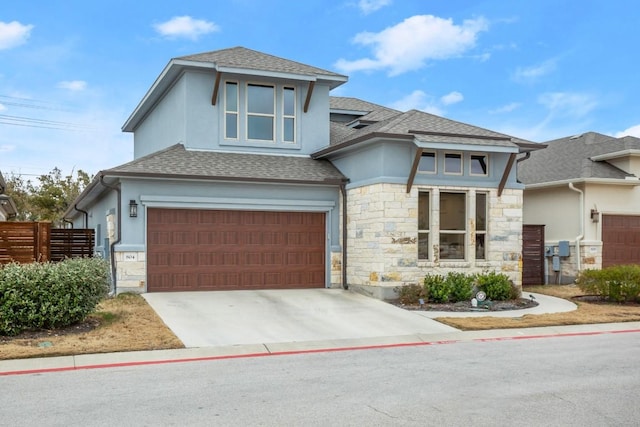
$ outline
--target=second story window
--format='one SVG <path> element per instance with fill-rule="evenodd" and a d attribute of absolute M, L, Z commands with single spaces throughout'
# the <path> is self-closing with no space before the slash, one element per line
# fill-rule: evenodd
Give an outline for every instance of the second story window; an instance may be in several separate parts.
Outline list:
<path fill-rule="evenodd" d="M 284 87 L 283 90 L 283 142 L 295 142 L 295 113 L 296 109 L 295 98 L 295 88 L 291 87 Z"/>
<path fill-rule="evenodd" d="M 247 138 L 251 140 L 274 141 L 275 111 L 275 88 L 269 85 L 247 84 Z"/>
<path fill-rule="evenodd" d="M 462 160 L 462 155 L 458 153 L 445 153 L 444 174 L 450 174 L 461 175 L 463 171 Z"/>
<path fill-rule="evenodd" d="M 420 159 L 418 166 L 418 171 L 422 173 L 437 173 L 436 160 L 436 156 L 435 152 L 423 152 Z"/>
<path fill-rule="evenodd" d="M 238 139 L 238 84 L 235 82 L 225 82 L 225 138 L 232 139 Z"/>
<path fill-rule="evenodd" d="M 470 157 L 470 175 L 488 176 L 488 156 L 483 154 L 472 154 Z"/>

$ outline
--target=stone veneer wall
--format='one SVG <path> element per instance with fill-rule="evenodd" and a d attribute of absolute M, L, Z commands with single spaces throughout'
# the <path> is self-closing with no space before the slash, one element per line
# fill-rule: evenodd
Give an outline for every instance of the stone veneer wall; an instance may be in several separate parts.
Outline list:
<path fill-rule="evenodd" d="M 349 189 L 347 199 L 348 246 L 347 279 L 350 288 L 380 299 L 388 299 L 396 297 L 395 287 L 413 283 L 421 283 L 426 273 L 445 274 L 451 271 L 470 273 L 486 271 L 496 271 L 506 273 L 517 286 L 521 286 L 522 208 L 522 190 L 505 189 L 501 197 L 497 197 L 497 189 L 471 189 L 464 187 L 443 186 L 419 189 L 415 187 L 407 194 L 405 185 L 383 183 Z M 475 191 L 487 192 L 488 214 L 487 225 L 486 260 L 475 260 L 474 251 L 468 250 L 468 258 L 463 261 L 441 261 L 437 258 L 423 261 L 417 260 L 417 240 L 418 194 L 420 190 L 432 192 L 431 215 L 431 229 L 433 252 L 439 254 L 437 239 L 439 229 L 439 191 L 463 191 L 467 193 L 468 206 L 475 206 Z M 475 218 L 469 218 L 468 227 L 472 231 L 470 241 L 475 241 Z"/>
<path fill-rule="evenodd" d="M 117 293 L 130 292 L 140 293 L 146 291 L 145 281 L 146 277 L 146 255 L 144 251 L 115 252 L 117 287 Z"/>
<path fill-rule="evenodd" d="M 547 284 L 569 284 L 574 283 L 578 273 L 577 256 L 575 240 L 570 243 L 570 257 L 560 257 L 560 272 L 553 271 L 552 262 L 551 257 L 547 257 L 545 263 L 546 267 L 545 271 L 546 281 Z M 582 241 L 580 244 L 580 270 L 593 269 L 602 269 L 602 241 Z M 559 241 L 546 241 L 545 246 L 557 246 Z"/>

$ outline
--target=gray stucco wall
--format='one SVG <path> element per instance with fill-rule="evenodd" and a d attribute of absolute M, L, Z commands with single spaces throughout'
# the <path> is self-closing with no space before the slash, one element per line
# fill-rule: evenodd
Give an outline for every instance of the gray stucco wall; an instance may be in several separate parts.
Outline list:
<path fill-rule="evenodd" d="M 178 143 L 184 144 L 187 148 L 221 150 L 245 152 L 302 155 L 307 155 L 329 145 L 329 86 L 320 84 L 315 85 L 308 111 L 303 113 L 304 103 L 307 95 L 308 83 L 277 79 L 269 79 L 223 74 L 216 105 L 212 105 L 211 100 L 215 79 L 215 73 L 188 71 L 180 77 L 177 82 L 159 102 L 135 131 L 134 157 L 138 158 Z M 281 90 L 283 86 L 294 86 L 296 90 L 296 143 L 246 141 L 241 138 L 237 140 L 224 140 L 224 84 L 225 80 L 238 81 L 240 94 L 240 128 L 244 129 L 246 125 L 244 118 L 244 102 L 246 82 L 276 84 L 277 105 L 280 105 Z M 282 125 L 280 115 L 281 109 L 276 107 L 276 125 L 279 131 Z"/>
<path fill-rule="evenodd" d="M 406 184 L 411 170 L 417 148 L 411 141 L 386 141 L 382 140 L 352 151 L 331 158 L 332 163 L 345 175 L 350 178 L 349 188 L 380 183 Z M 437 165 L 437 174 L 416 173 L 414 185 L 453 185 L 467 187 L 486 187 L 495 188 L 499 185 L 509 158 L 509 153 L 489 153 L 489 176 L 469 176 L 469 158 L 471 154 L 483 153 L 481 150 L 470 152 L 451 150 L 451 152 L 460 152 L 463 156 L 464 173 L 460 175 L 444 175 L 443 169 L 445 151 L 436 149 Z M 505 188 L 522 189 L 523 185 L 518 183 L 516 179 L 516 165 L 514 164 L 508 178 Z"/>

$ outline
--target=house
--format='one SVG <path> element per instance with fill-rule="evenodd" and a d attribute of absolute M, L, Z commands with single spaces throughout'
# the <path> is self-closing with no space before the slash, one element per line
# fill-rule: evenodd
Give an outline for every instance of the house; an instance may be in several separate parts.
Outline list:
<path fill-rule="evenodd" d="M 517 138 L 414 110 L 405 113 L 354 98 L 330 97 L 330 91 L 348 81 L 344 75 L 240 47 L 171 59 L 125 123 L 122 130 L 134 133 L 134 161 L 100 172 L 64 215 L 76 226 L 96 229 L 97 251 L 111 260 L 117 291 L 157 292 L 162 291 L 317 287 L 348 287 L 379 298 L 390 298 L 397 286 L 421 281 L 426 273 L 498 271 L 507 273 L 516 284 L 521 284 L 522 186 L 516 179 L 516 156 L 538 146 Z"/>
<path fill-rule="evenodd" d="M 580 270 L 606 267 L 619 264 L 640 263 L 640 139 L 632 136 L 617 138 L 593 132 L 549 141 L 546 149 L 530 153 L 530 158 L 521 164 L 518 170 L 519 180 L 525 184 L 523 216 L 525 224 L 544 224 L 545 245 L 547 249 L 546 283 L 572 283 Z M 564 252 L 560 250 L 563 246 L 569 250 Z"/>
<path fill-rule="evenodd" d="M 14 218 L 17 214 L 17 209 L 15 203 L 11 197 L 5 193 L 7 185 L 5 180 L 0 172 L 0 221 L 6 221 Z"/>

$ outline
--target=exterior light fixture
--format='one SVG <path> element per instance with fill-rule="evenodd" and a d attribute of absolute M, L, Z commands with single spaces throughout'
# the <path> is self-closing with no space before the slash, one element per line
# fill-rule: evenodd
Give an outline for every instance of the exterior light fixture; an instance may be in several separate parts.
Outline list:
<path fill-rule="evenodd" d="M 138 205 L 135 200 L 130 200 L 129 207 L 129 216 L 133 218 L 137 217 L 138 213 Z"/>

